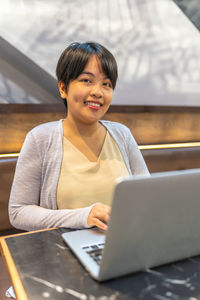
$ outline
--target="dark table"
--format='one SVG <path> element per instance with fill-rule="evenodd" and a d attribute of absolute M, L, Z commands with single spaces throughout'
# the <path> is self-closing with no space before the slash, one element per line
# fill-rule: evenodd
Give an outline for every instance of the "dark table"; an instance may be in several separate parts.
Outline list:
<path fill-rule="evenodd" d="M 153 299 L 160 300 L 180 300 L 193 300 L 200 299 L 200 257 L 196 257 L 160 267 L 112 280 L 100 284 L 91 278 L 64 243 L 60 234 L 68 230 L 62 229 L 53 229 L 49 230 L 16 235 L 9 237 L 1 238 L 1 251 L 8 268 L 15 291 L 19 300 L 33 300 L 48 299 L 52 300 L 71 299 L 87 299 L 92 300 L 96 299 L 103 300 L 109 299 L 113 300 L 118 299 L 140 299 L 149 300 Z"/>

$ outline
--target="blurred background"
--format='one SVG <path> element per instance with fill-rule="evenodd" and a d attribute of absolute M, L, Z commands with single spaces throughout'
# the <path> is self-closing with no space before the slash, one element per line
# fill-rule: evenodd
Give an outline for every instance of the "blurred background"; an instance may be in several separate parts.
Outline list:
<path fill-rule="evenodd" d="M 82 0 L 33 0 L 29 1 L 21 0 L 9 0 L 1 2 L 0 7 L 0 98 L 0 103 L 56 103 L 56 93 L 55 69 L 58 58 L 63 50 L 73 41 L 98 41 L 107 47 L 116 57 L 119 67 L 119 79 L 112 105 L 200 106 L 200 36 L 199 32 L 200 22 L 200 6 L 198 0 L 111 0 Z"/>

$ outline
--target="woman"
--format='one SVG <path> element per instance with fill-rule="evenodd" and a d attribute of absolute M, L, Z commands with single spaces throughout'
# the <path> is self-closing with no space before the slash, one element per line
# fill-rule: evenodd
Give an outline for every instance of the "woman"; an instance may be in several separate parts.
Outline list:
<path fill-rule="evenodd" d="M 58 62 L 56 71 L 58 80 L 58 85 L 61 96 L 67 104 L 67 117 L 63 120 L 40 125 L 30 131 L 27 135 L 18 160 L 9 203 L 9 214 L 12 225 L 22 230 L 33 230 L 52 227 L 82 228 L 96 226 L 106 231 L 110 212 L 110 205 L 115 181 L 119 176 L 140 175 L 149 174 L 145 163 L 135 141 L 127 127 L 118 123 L 99 120 L 104 116 L 110 105 L 118 74 L 116 61 L 112 54 L 100 44 L 91 42 L 89 43 L 74 43 L 65 49 Z"/>

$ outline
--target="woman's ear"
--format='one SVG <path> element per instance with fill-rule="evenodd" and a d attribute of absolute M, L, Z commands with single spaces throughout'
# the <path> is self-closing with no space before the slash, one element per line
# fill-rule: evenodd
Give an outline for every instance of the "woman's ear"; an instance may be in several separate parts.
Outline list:
<path fill-rule="evenodd" d="M 58 84 L 58 86 L 61 98 L 66 99 L 67 95 L 66 94 L 66 89 L 65 84 L 61 81 L 59 81 Z"/>

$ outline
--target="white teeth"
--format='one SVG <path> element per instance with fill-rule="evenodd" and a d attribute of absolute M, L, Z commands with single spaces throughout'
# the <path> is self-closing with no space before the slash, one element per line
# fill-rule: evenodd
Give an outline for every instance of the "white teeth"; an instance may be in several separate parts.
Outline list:
<path fill-rule="evenodd" d="M 87 105 L 95 106 L 96 107 L 100 107 L 100 104 L 98 103 L 90 102 L 86 102 Z"/>

